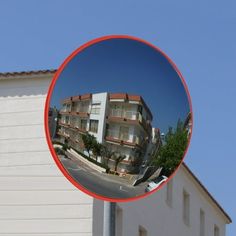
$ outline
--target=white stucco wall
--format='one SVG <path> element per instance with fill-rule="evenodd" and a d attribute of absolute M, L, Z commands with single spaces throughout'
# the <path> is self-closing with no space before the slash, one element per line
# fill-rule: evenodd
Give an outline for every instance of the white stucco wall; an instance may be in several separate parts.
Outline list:
<path fill-rule="evenodd" d="M 107 99 L 107 93 L 98 93 L 92 95 L 92 103 L 100 102 L 100 113 L 98 114 L 90 114 L 90 120 L 98 120 L 98 132 L 96 133 L 89 132 L 92 134 L 97 138 L 98 142 L 102 143 L 103 142 L 105 129 L 106 123 L 105 124 L 106 115 Z"/>
<path fill-rule="evenodd" d="M 165 186 L 159 191 L 148 197 L 141 200 L 135 201 L 128 203 L 118 203 L 118 207 L 122 212 L 122 219 L 118 218 L 117 221 L 120 234 L 115 236 L 138 236 L 139 225 L 143 227 L 147 230 L 148 236 L 171 236 L 175 235 L 182 236 L 200 236 L 200 209 L 203 209 L 205 213 L 205 236 L 214 236 L 214 225 L 216 224 L 220 230 L 220 236 L 225 236 L 225 226 L 226 222 L 220 211 L 214 206 L 212 202 L 207 196 L 192 179 L 182 166 L 179 171 L 173 179 L 173 186 L 172 207 L 169 206 L 166 201 L 166 196 L 167 190 Z M 183 203 L 183 188 L 190 194 L 190 224 L 188 227 L 183 221 L 182 213 Z M 103 208 L 101 206 L 104 204 L 96 199 L 95 204 L 99 210 L 94 211 L 95 215 L 102 215 Z M 97 235 L 100 236 L 102 231 L 101 227 L 102 223 L 98 223 L 94 226 L 96 231 L 101 233 Z M 102 221 L 102 217 L 98 219 Z"/>
<path fill-rule="evenodd" d="M 45 138 L 43 121 L 44 105 L 47 91 L 51 76 L 44 76 L 38 79 L 36 78 L 23 78 L 0 80 L 0 105 L 1 109 L 0 114 L 0 235 L 8 235 L 21 236 L 25 235 L 50 236 L 92 236 L 92 225 L 93 199 L 85 194 L 77 190 L 61 173 L 54 163 L 48 148 Z"/>

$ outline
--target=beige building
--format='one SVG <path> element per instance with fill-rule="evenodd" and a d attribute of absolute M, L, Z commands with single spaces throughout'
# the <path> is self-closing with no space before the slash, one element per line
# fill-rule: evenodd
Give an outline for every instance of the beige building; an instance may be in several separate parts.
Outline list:
<path fill-rule="evenodd" d="M 1 106 L 0 121 L 0 236 L 59 236 L 102 236 L 103 202 L 94 199 L 76 189 L 62 174 L 56 166 L 50 153 L 46 142 L 43 121 L 45 100 L 49 85 L 55 71 L 34 71 L 18 73 L 0 73 L 0 102 Z M 171 182 L 156 193 L 142 200 L 126 203 L 119 203 L 117 210 L 117 236 L 226 236 L 226 224 L 232 223 L 230 218 L 185 165 L 183 165 Z"/>

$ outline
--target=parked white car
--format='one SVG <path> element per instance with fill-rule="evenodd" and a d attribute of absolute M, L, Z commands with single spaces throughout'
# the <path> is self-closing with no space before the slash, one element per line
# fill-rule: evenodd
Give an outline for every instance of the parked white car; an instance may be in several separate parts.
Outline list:
<path fill-rule="evenodd" d="M 146 192 L 149 192 L 155 189 L 163 183 L 167 181 L 168 178 L 167 177 L 162 175 L 162 176 L 157 177 L 157 178 L 149 183 L 145 189 Z"/>

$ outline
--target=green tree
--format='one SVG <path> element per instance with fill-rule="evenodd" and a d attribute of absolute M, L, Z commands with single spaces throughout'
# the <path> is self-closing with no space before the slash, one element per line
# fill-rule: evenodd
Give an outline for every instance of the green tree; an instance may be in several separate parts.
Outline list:
<path fill-rule="evenodd" d="M 171 126 L 169 130 L 166 135 L 164 145 L 161 146 L 159 151 L 155 157 L 153 163 L 154 164 L 160 167 L 162 167 L 162 173 L 167 176 L 169 176 L 173 173 L 180 163 L 183 157 L 187 147 L 188 143 L 187 131 L 184 128 L 183 123 L 179 120 L 176 127 L 175 132 Z"/>
<path fill-rule="evenodd" d="M 90 151 L 92 151 L 94 147 L 94 146 L 97 142 L 96 138 L 92 135 L 87 133 L 88 134 L 83 134 L 82 136 L 82 140 L 84 144 L 84 146 L 86 150 L 88 152 L 89 158 L 90 156 Z"/>

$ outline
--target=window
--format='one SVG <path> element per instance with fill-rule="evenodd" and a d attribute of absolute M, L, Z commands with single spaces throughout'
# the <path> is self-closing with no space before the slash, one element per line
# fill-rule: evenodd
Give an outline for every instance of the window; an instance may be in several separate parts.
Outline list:
<path fill-rule="evenodd" d="M 70 124 L 70 117 L 68 116 L 65 117 L 65 122 L 66 124 Z"/>
<path fill-rule="evenodd" d="M 80 128 L 79 127 L 80 123 L 80 119 L 78 117 L 74 117 L 74 127 Z"/>
<path fill-rule="evenodd" d="M 99 132 L 98 131 L 98 120 L 90 120 L 90 124 L 89 131 L 95 133 Z"/>
<path fill-rule="evenodd" d="M 89 102 L 85 101 L 87 102 L 81 102 L 79 110 L 79 112 L 86 113 L 89 111 Z"/>
<path fill-rule="evenodd" d="M 128 141 L 129 139 L 129 127 L 124 126 L 120 126 L 119 131 L 119 139 L 121 140 Z"/>
<path fill-rule="evenodd" d="M 171 179 L 172 180 L 168 181 L 166 189 L 166 202 L 171 208 L 172 206 L 172 202 L 173 188 L 173 180 Z"/>
<path fill-rule="evenodd" d="M 183 191 L 183 220 L 186 225 L 189 225 L 190 223 L 190 197 L 188 193 L 184 190 Z"/>
<path fill-rule="evenodd" d="M 148 234 L 147 235 L 147 231 L 143 226 L 139 226 L 139 234 L 137 235 L 142 236 L 147 236 Z"/>
<path fill-rule="evenodd" d="M 87 120 L 86 119 L 82 119 L 81 122 L 81 127 L 79 127 L 83 130 L 87 130 Z"/>
<path fill-rule="evenodd" d="M 71 109 L 71 104 L 67 104 L 66 106 L 66 110 L 68 113 Z"/>
<path fill-rule="evenodd" d="M 122 209 L 118 206 L 116 206 L 116 225 L 115 223 L 116 231 L 115 229 L 116 233 L 115 235 L 118 236 L 122 236 L 123 226 L 123 213 Z"/>
<path fill-rule="evenodd" d="M 101 103 L 99 102 L 100 103 L 96 103 L 92 104 L 91 109 L 91 114 L 99 114 L 100 112 L 100 107 Z"/>
<path fill-rule="evenodd" d="M 200 210 L 200 236 L 205 236 L 205 214 L 203 210 L 201 208 Z"/>
<path fill-rule="evenodd" d="M 214 225 L 214 236 L 220 236 L 219 227 L 216 225 Z"/>

